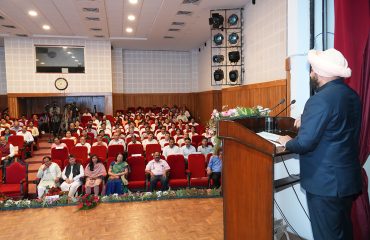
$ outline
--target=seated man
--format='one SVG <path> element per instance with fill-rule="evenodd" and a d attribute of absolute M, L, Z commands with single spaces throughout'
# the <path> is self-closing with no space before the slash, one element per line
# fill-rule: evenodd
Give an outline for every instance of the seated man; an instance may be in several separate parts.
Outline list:
<path fill-rule="evenodd" d="M 79 143 L 78 143 L 74 146 L 78 147 L 76 146 L 83 146 L 87 147 L 88 151 L 88 155 L 90 152 L 91 147 L 90 143 L 88 143 L 86 142 L 86 138 L 84 137 L 80 137 L 80 139 Z"/>
<path fill-rule="evenodd" d="M 124 140 L 120 138 L 120 136 L 118 132 L 115 132 L 113 135 L 113 137 L 109 143 L 109 146 L 114 145 L 123 145 L 123 146 L 125 150 L 125 142 Z"/>
<path fill-rule="evenodd" d="M 131 141 L 126 145 L 137 144 L 141 144 L 141 142 L 139 141 L 137 141 L 137 139 L 135 135 L 134 134 L 131 138 Z"/>
<path fill-rule="evenodd" d="M 182 153 L 184 156 L 186 163 L 188 159 L 189 154 L 196 153 L 196 151 L 195 147 L 191 145 L 191 141 L 190 138 L 186 138 L 185 141 L 185 145 L 181 147 Z"/>
<path fill-rule="evenodd" d="M 39 131 L 37 127 L 33 125 L 35 124 L 34 123 L 33 121 L 29 121 L 28 125 L 27 130 L 31 131 L 31 135 L 33 136 L 35 142 L 37 142 L 37 138 L 39 137 Z"/>
<path fill-rule="evenodd" d="M 28 130 L 27 132 L 27 126 L 25 125 L 23 126 L 22 127 L 22 128 L 20 132 L 17 132 L 17 135 L 22 136 L 24 137 L 24 141 L 27 146 L 31 146 L 33 144 L 34 140 L 34 139 L 32 135 Z"/>
<path fill-rule="evenodd" d="M 211 187 L 218 188 L 221 186 L 221 182 L 222 162 L 222 149 L 218 149 L 217 152 L 217 154 L 212 156 L 210 159 L 210 161 L 207 168 L 207 173 L 213 181 L 213 186 Z"/>
<path fill-rule="evenodd" d="M 13 123 L 12 127 L 10 129 L 15 131 L 17 133 L 19 130 L 20 132 L 22 128 L 21 128 L 20 124 L 16 119 Z"/>
<path fill-rule="evenodd" d="M 164 137 L 165 137 L 166 131 L 166 127 L 164 126 L 160 129 L 162 130 L 158 133 L 157 134 L 156 136 L 158 140 L 161 140 L 163 136 Z"/>
<path fill-rule="evenodd" d="M 60 149 L 67 148 L 66 144 L 65 143 L 61 143 L 61 142 L 59 137 L 55 137 L 54 139 L 54 143 L 52 144 L 51 149 L 53 148 Z"/>
<path fill-rule="evenodd" d="M 159 152 L 155 152 L 153 156 L 155 158 L 147 163 L 145 170 L 146 173 L 150 174 L 150 191 L 154 190 L 159 180 L 161 183 L 161 190 L 163 191 L 167 190 L 168 186 L 168 182 L 167 173 L 170 169 L 169 165 L 168 164 L 165 160 L 160 159 L 160 154 Z"/>
<path fill-rule="evenodd" d="M 144 150 L 145 151 L 146 149 L 146 145 L 151 144 L 158 144 L 157 140 L 156 140 L 152 137 L 154 136 L 153 133 L 150 133 L 148 136 L 148 138 L 143 140 L 142 142 Z"/>
<path fill-rule="evenodd" d="M 69 191 L 68 196 L 70 197 L 74 197 L 77 190 L 82 184 L 81 180 L 80 180 L 84 175 L 84 169 L 82 165 L 76 162 L 75 156 L 71 155 L 69 157 L 69 163 L 64 169 L 62 173 L 62 177 L 64 181 L 60 186 L 62 191 Z"/>
<path fill-rule="evenodd" d="M 6 141 L 6 137 L 5 136 L 1 136 L 0 139 L 0 152 L 2 157 L 1 158 L 1 163 L 3 166 L 2 171 L 2 175 L 4 179 L 5 176 L 5 168 L 12 160 L 15 154 L 15 151 L 14 146 Z"/>
<path fill-rule="evenodd" d="M 163 148 L 163 154 L 166 158 L 166 160 L 169 155 L 179 154 L 182 154 L 182 152 L 180 148 L 174 144 L 174 140 L 172 137 L 169 141 L 169 145 L 167 145 L 167 146 Z"/>
<path fill-rule="evenodd" d="M 52 162 L 50 157 L 46 155 L 43 159 L 43 163 L 38 170 L 37 174 L 37 178 L 40 178 L 40 181 L 37 187 L 38 197 L 39 198 L 41 198 L 44 194 L 47 187 L 49 188 L 58 186 L 60 177 L 61 177 L 61 170 L 58 164 Z"/>
<path fill-rule="evenodd" d="M 206 155 L 212 152 L 213 148 L 209 145 L 208 144 L 208 139 L 204 137 L 203 136 L 202 141 L 200 147 L 199 145 L 197 151 L 202 153 L 202 154 Z"/>
<path fill-rule="evenodd" d="M 167 143 L 169 143 L 170 138 L 170 134 L 171 133 L 167 132 L 166 131 L 164 139 L 159 140 L 159 144 L 160 144 L 162 149 L 166 146 L 163 146 Z"/>
<path fill-rule="evenodd" d="M 107 147 L 109 146 L 105 143 L 107 142 L 104 142 L 102 137 L 99 135 L 97 137 L 97 142 L 93 143 L 92 147 L 93 146 L 103 146 Z"/>

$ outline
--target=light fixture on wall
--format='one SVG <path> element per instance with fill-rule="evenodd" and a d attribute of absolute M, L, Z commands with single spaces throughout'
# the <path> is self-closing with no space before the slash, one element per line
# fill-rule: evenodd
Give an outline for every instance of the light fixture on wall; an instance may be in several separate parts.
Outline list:
<path fill-rule="evenodd" d="M 238 23 L 239 17 L 235 14 L 233 14 L 229 16 L 228 19 L 228 24 L 232 26 L 234 26 Z"/>
<path fill-rule="evenodd" d="M 216 63 L 220 63 L 224 61 L 224 56 L 222 55 L 214 55 L 213 58 L 213 62 Z"/>
<path fill-rule="evenodd" d="M 233 70 L 229 72 L 229 80 L 232 82 L 236 82 L 238 79 L 238 75 L 239 75 L 237 70 Z"/>
<path fill-rule="evenodd" d="M 224 78 L 224 71 L 221 69 L 217 69 L 216 71 L 215 69 L 214 76 L 214 80 L 217 81 L 222 81 Z"/>
<path fill-rule="evenodd" d="M 213 25 L 211 26 L 215 29 L 223 28 L 224 17 L 218 13 L 212 13 L 211 16 L 211 18 L 209 18 L 209 25 Z"/>
<path fill-rule="evenodd" d="M 229 59 L 230 62 L 233 63 L 237 63 L 240 59 L 240 52 L 238 51 L 233 51 L 228 53 Z"/>
<path fill-rule="evenodd" d="M 224 37 L 221 33 L 217 33 L 213 38 L 214 43 L 218 46 L 221 45 L 222 45 L 224 38 Z"/>
<path fill-rule="evenodd" d="M 229 43 L 232 44 L 236 44 L 238 42 L 239 38 L 238 34 L 235 32 L 234 32 L 230 34 L 228 38 Z"/>

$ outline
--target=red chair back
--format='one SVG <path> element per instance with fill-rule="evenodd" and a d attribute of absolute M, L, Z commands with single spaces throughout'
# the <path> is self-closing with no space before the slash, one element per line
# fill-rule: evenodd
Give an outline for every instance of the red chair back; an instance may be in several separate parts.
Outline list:
<path fill-rule="evenodd" d="M 198 146 L 198 143 L 201 143 L 203 136 L 201 135 L 196 135 L 191 137 L 193 138 L 191 139 L 192 143 L 196 144 L 194 145 L 197 146 Z"/>
<path fill-rule="evenodd" d="M 64 162 L 64 160 L 68 159 L 69 153 L 68 148 L 64 148 L 60 149 L 52 148 L 51 151 L 51 158 L 53 162 L 55 158 L 56 159 L 63 161 L 61 162 Z"/>
<path fill-rule="evenodd" d="M 137 156 L 133 157 L 128 157 L 127 159 L 127 163 L 128 163 L 130 168 L 130 172 L 128 176 L 128 181 L 145 181 L 145 158 L 142 156 Z"/>
<path fill-rule="evenodd" d="M 81 161 L 81 165 L 82 164 L 84 165 L 87 161 L 88 163 L 88 148 L 85 146 L 76 146 L 72 148 L 70 152 L 71 155 L 74 155 L 77 160 Z"/>
<path fill-rule="evenodd" d="M 87 132 L 87 135 L 92 139 L 96 138 L 95 137 L 94 133 L 92 132 Z"/>
<path fill-rule="evenodd" d="M 88 121 L 90 121 L 92 119 L 91 116 L 82 116 L 81 118 L 81 122 L 84 124 L 88 123 Z"/>
<path fill-rule="evenodd" d="M 134 154 L 139 154 L 143 155 L 144 151 L 143 149 L 143 145 L 141 144 L 130 144 L 129 146 L 128 144 L 127 150 L 128 148 L 127 152 L 128 150 L 128 156 L 132 156 Z"/>
<path fill-rule="evenodd" d="M 179 154 L 177 155 L 170 155 L 167 157 L 167 161 L 171 169 L 170 170 L 170 179 L 182 179 L 186 178 L 185 165 L 185 160 L 183 155 Z"/>
<path fill-rule="evenodd" d="M 98 156 L 98 157 L 101 161 L 105 162 L 107 157 L 107 147 L 103 146 L 92 146 L 90 150 L 90 155 L 94 155 L 94 154 Z"/>
<path fill-rule="evenodd" d="M 24 165 L 19 162 L 14 162 L 7 166 L 6 169 L 6 175 L 5 180 L 6 184 L 20 184 L 21 180 L 26 179 L 27 181 L 27 165 Z"/>
<path fill-rule="evenodd" d="M 19 148 L 23 148 L 24 144 L 24 137 L 22 136 L 17 135 L 13 135 L 8 137 L 8 142 L 14 146 L 18 146 Z"/>
<path fill-rule="evenodd" d="M 112 126 L 115 125 L 115 120 L 113 116 L 111 115 L 106 115 L 106 119 L 109 120 Z"/>
<path fill-rule="evenodd" d="M 146 147 L 146 158 L 147 160 L 152 158 L 152 154 L 155 152 L 161 152 L 161 145 L 159 144 L 147 144 Z"/>
<path fill-rule="evenodd" d="M 63 139 L 62 138 L 61 143 L 65 143 L 69 151 L 71 151 L 71 149 L 75 146 L 74 141 L 73 139 Z"/>
<path fill-rule="evenodd" d="M 206 159 L 206 164 L 208 167 L 209 160 L 210 162 L 210 158 L 211 158 L 213 154 L 212 153 L 208 153 Z"/>
<path fill-rule="evenodd" d="M 122 145 L 112 145 L 108 146 L 108 158 L 111 157 L 115 158 L 116 157 L 118 153 L 122 153 L 123 155 L 124 151 L 124 146 Z"/>
<path fill-rule="evenodd" d="M 191 178 L 196 178 L 205 177 L 207 176 L 206 171 L 206 160 L 204 155 L 202 154 L 190 154 L 188 157 L 188 169 L 191 174 Z"/>

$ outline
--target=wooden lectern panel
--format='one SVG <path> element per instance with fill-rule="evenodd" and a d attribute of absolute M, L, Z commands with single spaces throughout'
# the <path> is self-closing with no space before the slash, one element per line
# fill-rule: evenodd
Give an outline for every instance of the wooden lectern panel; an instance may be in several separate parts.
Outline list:
<path fill-rule="evenodd" d="M 272 156 L 275 152 L 275 146 L 266 141 L 244 126 L 234 121 L 219 121 L 219 137 L 223 140 L 224 148 L 222 180 L 222 184 L 224 201 L 224 239 L 228 240 L 241 239 L 248 239 L 269 240 L 273 239 L 273 207 L 274 177 L 273 158 Z"/>

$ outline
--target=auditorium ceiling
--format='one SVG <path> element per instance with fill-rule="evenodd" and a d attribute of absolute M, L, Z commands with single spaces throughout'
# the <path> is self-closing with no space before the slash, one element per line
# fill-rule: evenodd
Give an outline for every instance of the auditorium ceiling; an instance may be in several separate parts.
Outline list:
<path fill-rule="evenodd" d="M 210 9 L 237 8 L 244 6 L 249 0 L 131 0 L 0 0 L 0 38 L 10 36 L 47 38 L 101 39 L 110 40 L 113 46 L 128 49 L 174 50 L 189 50 L 198 47 L 210 37 L 210 29 L 208 23 Z M 135 16 L 135 20 L 131 21 L 128 18 L 129 14 Z M 38 16 L 31 16 L 29 11 L 35 11 Z M 127 32 L 129 27 L 133 32 Z M 137 2 L 133 5 L 130 1 Z M 0 44 L 4 40 L 0 39 Z"/>

